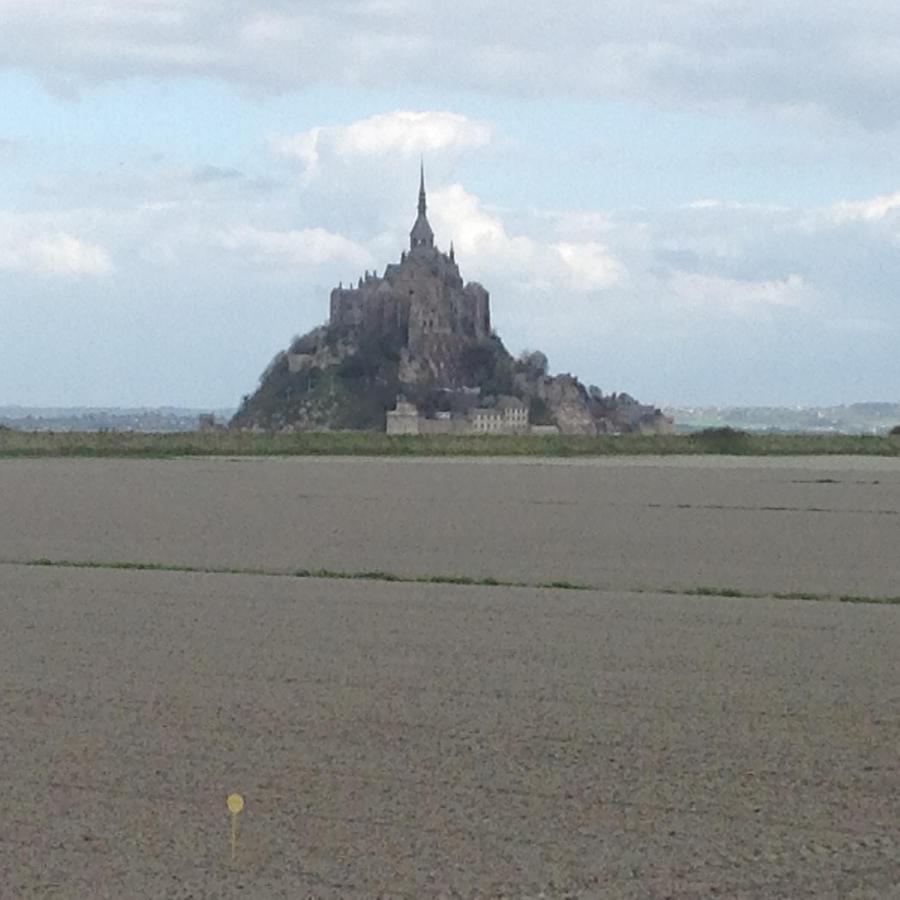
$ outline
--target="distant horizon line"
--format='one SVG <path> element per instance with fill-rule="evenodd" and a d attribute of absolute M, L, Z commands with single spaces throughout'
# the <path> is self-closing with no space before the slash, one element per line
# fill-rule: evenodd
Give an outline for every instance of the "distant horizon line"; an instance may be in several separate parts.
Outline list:
<path fill-rule="evenodd" d="M 201 413 L 236 411 L 239 404 L 208 405 L 178 404 L 173 403 L 128 405 L 94 404 L 36 404 L 10 403 L 0 405 L 0 415 L 16 412 L 30 413 L 39 412 L 121 412 L 125 413 L 138 412 Z M 741 409 L 745 410 L 762 409 L 807 410 L 846 408 L 860 406 L 900 406 L 900 398 L 894 400 L 882 399 L 869 399 L 839 402 L 821 403 L 776 403 L 706 402 L 670 402 L 657 404 L 660 409 L 700 410 L 709 409 Z"/>

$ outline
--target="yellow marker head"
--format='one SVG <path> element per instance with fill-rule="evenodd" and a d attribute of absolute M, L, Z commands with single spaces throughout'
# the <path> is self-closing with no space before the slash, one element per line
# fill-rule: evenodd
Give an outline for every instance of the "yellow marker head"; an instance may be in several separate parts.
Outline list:
<path fill-rule="evenodd" d="M 227 798 L 227 802 L 228 810 L 234 815 L 240 814 L 244 807 L 244 799 L 240 794 L 232 793 Z"/>

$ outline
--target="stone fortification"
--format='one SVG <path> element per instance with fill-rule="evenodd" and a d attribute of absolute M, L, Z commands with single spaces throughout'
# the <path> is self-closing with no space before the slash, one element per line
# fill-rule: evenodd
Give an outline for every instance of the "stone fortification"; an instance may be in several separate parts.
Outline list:
<path fill-rule="evenodd" d="M 465 413 L 446 411 L 429 418 L 422 415 L 416 406 L 400 396 L 394 409 L 387 413 L 386 433 L 396 435 L 425 434 L 528 434 L 538 429 L 537 433 L 558 433 L 559 429 L 555 426 L 530 426 L 529 421 L 529 405 L 515 396 L 499 396 L 491 407 L 472 406 Z"/>

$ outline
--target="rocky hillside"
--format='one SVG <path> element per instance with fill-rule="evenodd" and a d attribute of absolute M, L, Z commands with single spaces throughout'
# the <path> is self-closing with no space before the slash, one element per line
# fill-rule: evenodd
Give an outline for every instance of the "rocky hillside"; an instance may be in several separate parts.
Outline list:
<path fill-rule="evenodd" d="M 411 355 L 400 334 L 365 335 L 324 325 L 293 341 L 287 350 L 278 354 L 262 375 L 256 392 L 245 397 L 232 421 L 231 427 L 275 432 L 314 429 L 347 429 L 384 430 L 387 411 L 393 408 L 400 394 L 428 415 L 446 411 L 463 411 L 470 406 L 491 405 L 500 396 L 517 396 L 529 405 L 531 424 L 557 426 L 562 433 L 589 434 L 635 430 L 652 425 L 660 411 L 639 404 L 627 395 L 605 396 L 595 388 L 587 389 L 573 375 L 548 375 L 546 357 L 537 351 L 513 358 L 497 335 L 442 347 L 440 359 Z M 453 372 L 452 383 L 440 377 L 440 373 Z"/>

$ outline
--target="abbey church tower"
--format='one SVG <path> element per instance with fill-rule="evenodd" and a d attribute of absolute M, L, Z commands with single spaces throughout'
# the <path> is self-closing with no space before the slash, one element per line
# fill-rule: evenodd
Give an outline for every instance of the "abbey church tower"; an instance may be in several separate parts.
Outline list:
<path fill-rule="evenodd" d="M 478 283 L 464 284 L 453 251 L 444 254 L 435 245 L 434 233 L 428 221 L 424 170 L 421 166 L 417 216 L 410 232 L 410 249 L 402 254 L 400 262 L 388 265 L 382 277 L 367 272 L 355 287 L 332 290 L 330 322 L 332 328 L 352 334 L 377 334 L 389 338 L 398 337 L 409 361 L 425 366 L 436 381 L 449 387 L 459 386 L 460 374 L 458 355 L 472 342 L 489 337 L 491 330 L 488 292 Z"/>
<path fill-rule="evenodd" d="M 410 251 L 413 252 L 421 248 L 434 250 L 434 235 L 427 218 L 427 203 L 424 176 L 424 162 L 420 167 L 420 184 L 418 204 L 418 215 L 410 234 Z"/>

